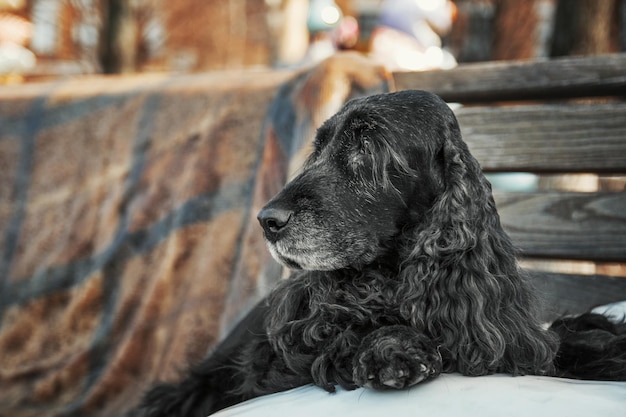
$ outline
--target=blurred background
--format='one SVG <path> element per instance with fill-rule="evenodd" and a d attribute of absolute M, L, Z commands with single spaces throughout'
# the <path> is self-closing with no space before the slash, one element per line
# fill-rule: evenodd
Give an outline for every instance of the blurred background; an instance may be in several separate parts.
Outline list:
<path fill-rule="evenodd" d="M 0 81 L 5 84 L 86 74 L 152 72 L 196 72 L 253 67 L 294 67 L 310 65 L 339 50 L 352 49 L 371 55 L 393 70 L 418 70 L 454 67 L 457 63 L 495 60 L 528 59 L 570 55 L 585 55 L 624 51 L 626 45 L 625 0 L 271 0 L 0 0 Z"/>
<path fill-rule="evenodd" d="M 5 417 L 118 416 L 130 409 L 154 380 L 174 381 L 187 364 L 198 361 L 279 278 L 280 270 L 270 259 L 254 215 L 284 183 L 290 168 L 301 165 L 317 127 L 350 97 L 392 90 L 393 77 L 373 60 L 393 71 L 417 71 L 482 61 L 544 59 L 557 56 L 607 54 L 626 50 L 625 0 L 0 0 L 0 415 Z M 615 284 L 596 275 L 626 276 L 623 250 L 623 207 L 626 176 L 602 169 L 601 175 L 577 172 L 582 169 L 563 163 L 541 177 L 530 173 L 490 174 L 495 189 L 510 191 L 552 190 L 548 196 L 508 194 L 515 202 L 508 215 L 518 236 L 557 241 L 566 251 L 528 258 L 523 265 L 537 270 L 592 275 L 589 279 L 553 281 L 571 293 L 579 288 L 586 306 L 597 294 L 622 297 Z M 586 97 L 575 102 L 503 102 L 526 116 L 513 129 L 513 139 L 533 151 L 524 128 L 541 109 L 556 109 L 555 120 L 572 120 L 573 143 L 582 154 L 599 132 L 610 132 L 603 139 L 617 146 L 624 135 L 622 97 Z M 482 103 L 472 108 L 464 103 L 475 125 L 498 104 Z M 613 251 L 587 257 L 576 252 L 595 245 Z M 357 51 L 373 59 L 346 53 L 320 65 L 314 64 L 344 49 Z M 87 75 L 161 73 L 137 77 L 83 76 Z M 520 78 L 531 79 L 544 76 L 527 70 Z M 591 160 L 606 153 L 594 145 Z M 541 130 L 550 133 L 548 115 Z M 507 129 L 508 125 L 498 126 L 492 136 Z M 599 229 L 588 238 L 584 231 Z M 169 76 L 203 72 L 196 76 Z"/>

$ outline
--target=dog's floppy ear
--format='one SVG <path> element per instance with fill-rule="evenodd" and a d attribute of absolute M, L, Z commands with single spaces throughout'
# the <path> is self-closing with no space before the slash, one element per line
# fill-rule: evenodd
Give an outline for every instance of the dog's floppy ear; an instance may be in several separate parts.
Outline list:
<path fill-rule="evenodd" d="M 409 294 L 420 294 L 408 298 L 401 309 L 416 326 L 421 326 L 441 342 L 441 351 L 449 371 L 459 371 L 468 375 L 480 375 L 504 369 L 539 374 L 549 371 L 554 353 L 555 343 L 534 317 L 534 301 L 517 265 L 512 243 L 502 228 L 491 192 L 491 186 L 483 174 L 479 164 L 471 154 L 462 139 L 456 120 L 451 115 L 453 121 L 442 130 L 443 140 L 438 159 L 442 165 L 444 189 L 436 199 L 428 215 L 426 226 L 416 230 L 411 254 L 405 258 L 403 280 L 416 288 L 404 289 Z"/>
<path fill-rule="evenodd" d="M 441 145 L 436 157 L 443 181 L 443 190 L 435 200 L 428 214 L 426 230 L 418 229 L 413 255 L 426 254 L 437 260 L 447 259 L 456 262 L 472 251 L 491 249 L 496 252 L 488 255 L 499 256 L 498 267 L 516 267 L 513 245 L 502 228 L 491 191 L 491 186 L 483 174 L 480 165 L 470 152 L 466 144 L 461 138 L 461 134 L 455 118 L 451 113 L 451 120 L 439 130 Z"/>
<path fill-rule="evenodd" d="M 441 150 L 443 163 L 444 191 L 435 202 L 431 213 L 434 224 L 445 227 L 440 231 L 444 234 L 438 238 L 439 242 L 445 244 L 439 249 L 448 249 L 459 254 L 475 248 L 479 243 L 479 239 L 486 239 L 496 245 L 492 248 L 498 251 L 502 258 L 499 263 L 516 264 L 513 247 L 507 235 L 503 232 L 491 191 L 491 186 L 483 174 L 478 161 L 471 155 L 466 144 L 461 139 L 460 132 L 456 126 L 448 131 Z"/>

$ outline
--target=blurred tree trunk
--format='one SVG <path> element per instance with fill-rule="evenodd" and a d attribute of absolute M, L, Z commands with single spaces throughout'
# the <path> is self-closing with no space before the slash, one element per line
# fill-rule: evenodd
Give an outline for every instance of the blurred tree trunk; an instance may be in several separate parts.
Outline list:
<path fill-rule="evenodd" d="M 134 21 L 131 8 L 127 1 L 123 0 L 108 0 L 104 2 L 103 12 L 105 23 L 103 27 L 102 39 L 100 48 L 102 69 L 104 73 L 117 73 L 132 72 L 136 70 L 136 59 L 137 45 L 136 22 Z"/>
<path fill-rule="evenodd" d="M 492 47 L 492 59 L 497 60 L 530 59 L 536 57 L 537 45 L 537 39 L 536 35 L 538 22 L 536 7 L 537 0 L 527 0 L 523 1 L 515 0 L 496 0 L 495 4 L 496 8 L 494 22 L 494 39 Z"/>
<path fill-rule="evenodd" d="M 616 52 L 620 50 L 620 25 L 622 0 L 558 0 L 555 16 L 554 29 L 551 46 L 551 56 L 582 55 L 589 55 Z"/>
<path fill-rule="evenodd" d="M 492 59 L 492 46 L 495 38 L 500 35 L 494 30 L 495 11 L 496 9 L 495 0 L 456 0 L 457 10 L 457 17 L 452 27 L 452 31 L 447 36 L 444 42 L 450 49 L 457 59 L 459 63 L 487 61 Z"/>

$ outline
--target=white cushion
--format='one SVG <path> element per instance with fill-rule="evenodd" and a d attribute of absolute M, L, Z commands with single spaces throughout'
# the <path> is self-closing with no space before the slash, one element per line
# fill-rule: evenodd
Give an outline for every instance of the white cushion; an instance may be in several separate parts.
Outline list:
<path fill-rule="evenodd" d="M 459 374 L 444 374 L 433 380 L 419 384 L 407 390 L 395 391 L 378 391 L 367 389 L 348 391 L 340 389 L 334 394 L 330 394 L 315 386 L 306 386 L 250 400 L 219 412 L 214 416 L 225 417 L 257 417 L 280 416 L 307 417 L 368 417 L 372 416 L 393 417 L 409 416 L 440 417 L 456 416 L 505 417 L 516 416 L 577 417 L 622 417 L 626 416 L 626 382 L 582 381 L 558 378 L 533 376 L 513 376 L 500 374 L 480 377 L 466 377 Z"/>

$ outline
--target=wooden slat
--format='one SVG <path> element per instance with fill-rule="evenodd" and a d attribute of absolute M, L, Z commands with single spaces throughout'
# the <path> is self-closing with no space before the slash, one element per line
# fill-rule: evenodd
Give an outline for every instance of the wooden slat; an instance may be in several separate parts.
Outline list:
<path fill-rule="evenodd" d="M 599 275 L 593 275 L 589 276 L 581 275 L 550 273 L 534 271 L 528 271 L 532 282 L 536 289 L 543 307 L 541 316 L 544 321 L 552 321 L 556 318 L 568 314 L 580 314 L 598 306 L 626 300 L 626 277 L 610 277 Z"/>
<path fill-rule="evenodd" d="M 397 72 L 393 74 L 396 90 L 419 89 L 432 91 L 450 102 L 499 101 L 503 100 L 550 99 L 601 96 L 617 96 L 626 95 L 626 54 L 617 54 L 592 57 L 565 58 L 541 61 L 526 61 L 465 64 L 453 69 L 421 72 Z"/>
<path fill-rule="evenodd" d="M 626 173 L 626 103 L 612 103 L 610 104 L 578 105 L 539 105 L 525 106 L 460 108 L 455 111 L 465 140 L 485 171 L 575 172 Z"/>
<path fill-rule="evenodd" d="M 496 202 L 503 226 L 524 256 L 551 258 L 593 260 L 597 261 L 626 262 L 626 192 L 616 193 L 591 193 L 545 192 L 543 193 L 495 193 Z"/>

